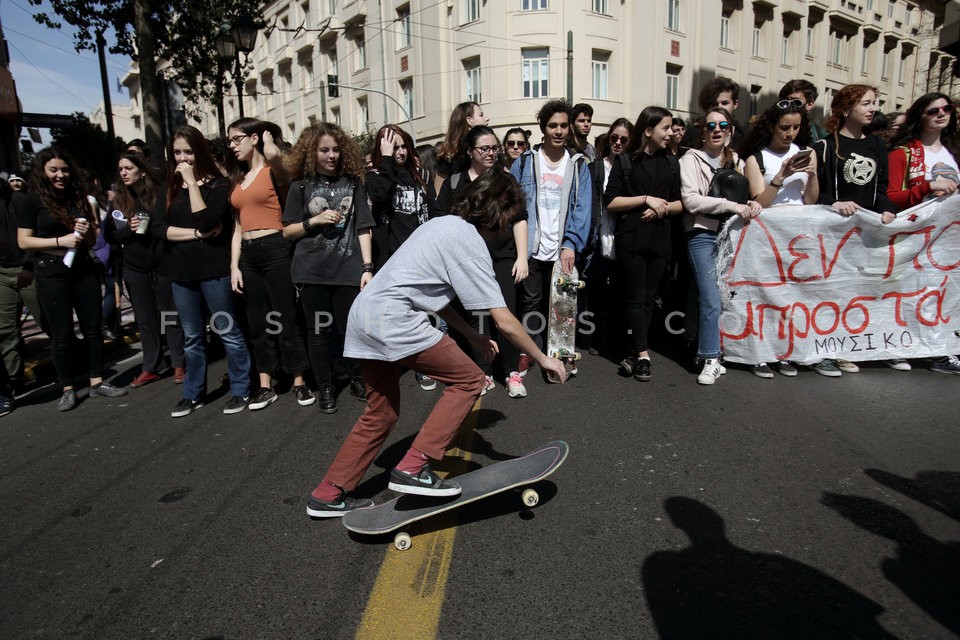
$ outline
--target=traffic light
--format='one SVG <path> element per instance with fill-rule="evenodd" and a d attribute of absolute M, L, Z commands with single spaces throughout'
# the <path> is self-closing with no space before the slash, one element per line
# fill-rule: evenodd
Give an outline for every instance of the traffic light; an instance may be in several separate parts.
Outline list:
<path fill-rule="evenodd" d="M 338 75 L 327 75 L 328 93 L 328 97 L 335 98 L 339 96 Z"/>

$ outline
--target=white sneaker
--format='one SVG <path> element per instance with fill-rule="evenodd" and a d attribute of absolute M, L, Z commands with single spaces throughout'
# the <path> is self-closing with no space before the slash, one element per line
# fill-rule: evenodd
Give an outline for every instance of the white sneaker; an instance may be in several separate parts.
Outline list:
<path fill-rule="evenodd" d="M 486 374 L 485 379 L 485 383 L 480 395 L 482 396 L 486 395 L 490 391 L 495 390 L 495 383 L 492 376 Z"/>
<path fill-rule="evenodd" d="M 720 364 L 719 359 L 706 359 L 704 362 L 703 368 L 697 379 L 698 384 L 707 385 L 711 385 L 722 375 L 726 373 L 726 369 Z"/>
<path fill-rule="evenodd" d="M 508 391 L 508 397 L 513 398 L 517 398 L 526 397 L 527 393 L 522 381 L 522 378 L 518 372 L 514 371 L 510 375 L 506 382 L 506 384 Z"/>

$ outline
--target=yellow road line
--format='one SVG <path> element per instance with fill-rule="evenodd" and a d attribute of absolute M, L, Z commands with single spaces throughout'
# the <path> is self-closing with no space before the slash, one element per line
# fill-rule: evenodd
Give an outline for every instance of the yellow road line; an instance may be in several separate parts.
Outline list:
<path fill-rule="evenodd" d="M 386 640 L 391 639 L 432 640 L 436 638 L 449 570 L 452 559 L 456 529 L 453 525 L 456 516 L 454 511 L 447 528 L 414 536 L 411 548 L 401 552 L 390 546 L 370 594 L 365 611 L 356 635 L 356 640 Z M 470 452 L 454 448 L 448 451 L 443 464 L 450 472 L 464 473 L 471 456 Z M 472 441 L 481 402 L 479 398 L 462 426 L 463 437 L 469 445 Z"/>

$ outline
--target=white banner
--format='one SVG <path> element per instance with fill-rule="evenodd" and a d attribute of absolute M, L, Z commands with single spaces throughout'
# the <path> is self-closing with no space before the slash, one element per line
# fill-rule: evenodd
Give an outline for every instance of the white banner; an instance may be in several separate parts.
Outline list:
<path fill-rule="evenodd" d="M 861 210 L 848 219 L 823 206 L 787 206 L 767 209 L 746 225 L 738 217 L 730 222 L 719 239 L 718 277 L 724 301 L 720 324 L 725 359 L 747 364 L 788 360 L 807 365 L 830 357 L 854 361 L 929 357 L 960 354 L 960 193 L 940 201 L 928 201 L 903 212 L 890 225 L 882 225 L 879 214 Z"/>

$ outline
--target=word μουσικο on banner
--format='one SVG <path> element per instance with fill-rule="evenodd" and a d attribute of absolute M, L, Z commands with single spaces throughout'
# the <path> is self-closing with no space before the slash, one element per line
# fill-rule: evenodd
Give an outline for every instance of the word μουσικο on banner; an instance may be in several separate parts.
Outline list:
<path fill-rule="evenodd" d="M 960 353 L 960 193 L 941 200 L 931 200 L 900 213 L 892 224 L 882 225 L 880 215 L 863 209 L 847 218 L 822 205 L 786 206 L 766 209 L 747 224 L 734 217 L 718 238 L 718 280 L 725 300 L 719 326 L 726 360 L 748 364 L 786 360 L 808 365 L 829 357 L 856 361 L 943 356 Z"/>

